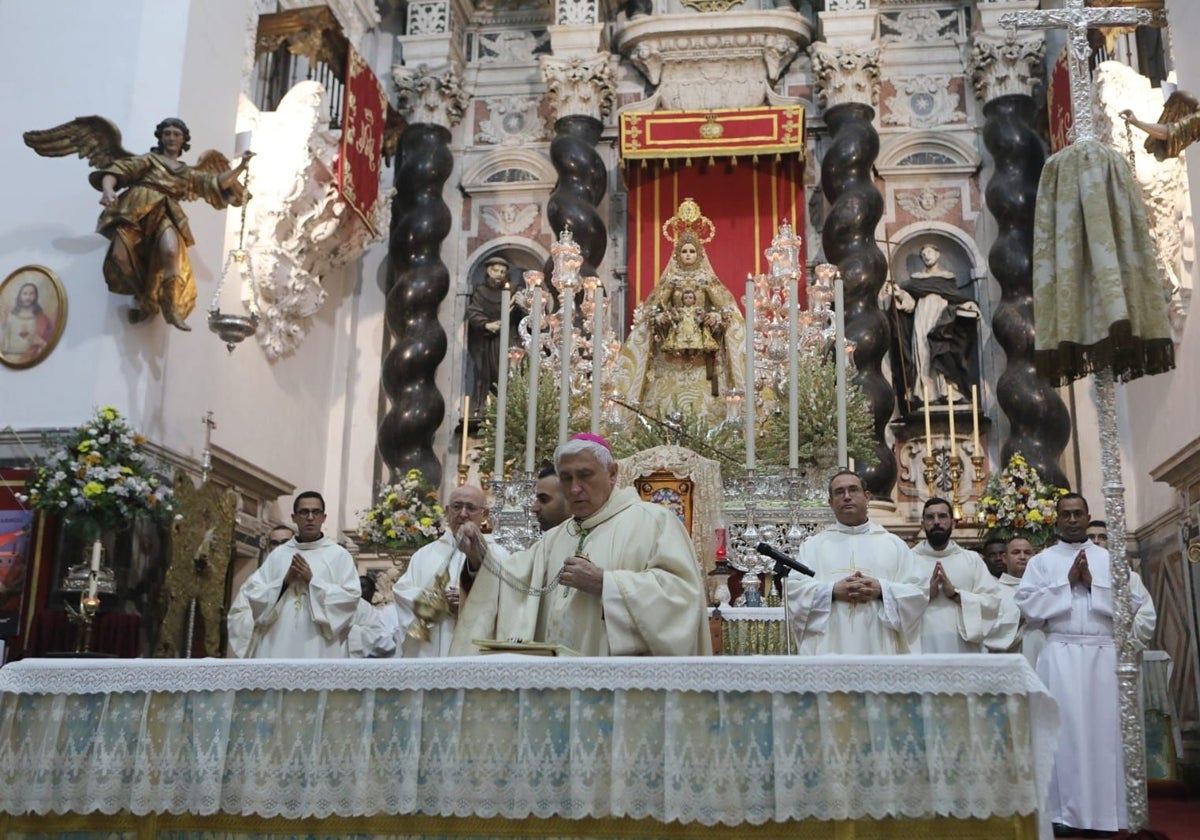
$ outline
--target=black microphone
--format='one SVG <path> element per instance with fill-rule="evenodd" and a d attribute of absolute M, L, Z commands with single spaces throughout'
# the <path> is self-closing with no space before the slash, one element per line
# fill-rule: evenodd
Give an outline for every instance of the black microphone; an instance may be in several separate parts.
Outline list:
<path fill-rule="evenodd" d="M 783 566 L 790 570 L 795 571 L 810 577 L 815 577 L 815 572 L 803 564 L 791 557 L 779 551 L 769 544 L 764 542 L 760 542 L 755 549 L 758 553 L 768 557 L 774 560 L 778 566 Z"/>

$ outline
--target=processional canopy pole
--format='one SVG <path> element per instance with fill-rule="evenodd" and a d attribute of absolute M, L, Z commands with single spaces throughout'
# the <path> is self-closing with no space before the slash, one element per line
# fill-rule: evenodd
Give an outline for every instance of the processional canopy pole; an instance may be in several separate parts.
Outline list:
<path fill-rule="evenodd" d="M 1135 833 L 1148 825 L 1143 732 L 1137 694 L 1141 652 L 1133 635 L 1133 613 L 1125 545 L 1125 511 L 1113 380 L 1124 381 L 1173 369 L 1174 361 L 1166 304 L 1141 196 L 1128 165 L 1119 152 L 1097 138 L 1094 122 L 1087 33 L 1092 27 L 1146 25 L 1155 18 L 1149 9 L 1130 7 L 1087 8 L 1084 0 L 1065 0 L 1065 8 L 1009 13 L 998 18 L 1001 25 L 1016 29 L 1066 28 L 1073 124 L 1067 136 L 1073 143 L 1049 158 L 1041 175 L 1035 214 L 1033 254 L 1034 307 L 1036 331 L 1035 359 L 1039 374 L 1059 386 L 1094 373 L 1096 384 L 1106 516 L 1109 528 L 1121 725 L 1129 830 Z"/>

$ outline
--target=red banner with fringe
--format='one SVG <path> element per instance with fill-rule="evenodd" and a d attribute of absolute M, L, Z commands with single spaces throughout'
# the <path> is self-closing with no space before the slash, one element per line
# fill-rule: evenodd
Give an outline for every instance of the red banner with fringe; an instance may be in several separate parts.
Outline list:
<path fill-rule="evenodd" d="M 388 104 L 385 93 L 376 76 L 357 51 L 347 44 L 348 53 L 344 92 L 343 123 L 342 137 L 337 166 L 337 187 L 342 196 L 373 233 L 377 233 L 372 222 L 375 204 L 378 197 L 384 133 Z"/>

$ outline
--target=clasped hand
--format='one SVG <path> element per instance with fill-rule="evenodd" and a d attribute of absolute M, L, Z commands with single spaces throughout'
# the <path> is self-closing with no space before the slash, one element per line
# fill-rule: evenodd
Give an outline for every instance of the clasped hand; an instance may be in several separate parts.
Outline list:
<path fill-rule="evenodd" d="M 882 598 L 882 587 L 878 580 L 865 575 L 861 571 L 857 571 L 848 577 L 836 582 L 833 588 L 833 599 L 853 603 L 863 603 Z"/>
<path fill-rule="evenodd" d="M 1080 550 L 1075 559 L 1068 573 L 1068 582 L 1072 587 L 1077 583 L 1081 583 L 1090 590 L 1092 583 L 1092 576 L 1088 564 L 1085 550 Z"/>
<path fill-rule="evenodd" d="M 301 554 L 297 553 L 293 556 L 291 564 L 284 578 L 284 584 L 290 584 L 296 582 L 301 582 L 306 584 L 311 582 L 313 575 L 310 567 Z"/>
<path fill-rule="evenodd" d="M 937 562 L 930 580 L 930 591 L 929 596 L 931 601 L 941 590 L 950 600 L 956 600 L 957 591 L 947 575 L 941 563 Z"/>

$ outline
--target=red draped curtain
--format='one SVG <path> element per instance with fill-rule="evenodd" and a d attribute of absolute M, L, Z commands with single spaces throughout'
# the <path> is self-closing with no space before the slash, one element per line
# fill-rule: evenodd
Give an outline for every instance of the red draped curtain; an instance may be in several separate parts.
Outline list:
<path fill-rule="evenodd" d="M 627 233 L 629 314 L 652 291 L 671 253 L 672 243 L 663 237 L 662 227 L 685 198 L 693 198 L 716 227 L 716 236 L 705 248 L 716 273 L 739 301 L 744 294 L 746 276 L 762 273 L 767 267 L 764 253 L 783 220 L 790 222 L 795 232 L 803 234 L 805 228 L 803 108 L 791 107 L 697 112 L 663 112 L 622 114 L 621 147 L 625 181 L 629 196 Z M 715 124 L 722 127 L 718 137 L 710 128 Z M 803 248 L 801 266 L 806 260 Z"/>

